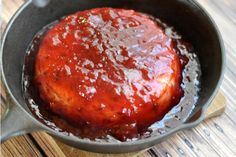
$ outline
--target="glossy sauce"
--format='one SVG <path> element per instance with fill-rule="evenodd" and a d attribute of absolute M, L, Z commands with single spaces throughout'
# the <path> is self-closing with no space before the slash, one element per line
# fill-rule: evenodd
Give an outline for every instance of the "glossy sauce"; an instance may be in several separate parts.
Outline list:
<path fill-rule="evenodd" d="M 60 130 L 69 132 L 77 136 L 90 139 L 105 138 L 110 135 L 122 141 L 140 138 L 144 135 L 150 125 L 162 119 L 170 109 L 183 100 L 188 94 L 192 95 L 196 99 L 198 88 L 194 88 L 198 83 L 198 68 L 193 71 L 197 73 L 190 75 L 181 73 L 189 67 L 193 67 L 189 63 L 197 63 L 195 57 L 189 53 L 190 46 L 183 42 L 180 36 L 176 35 L 171 29 L 161 22 L 141 13 L 136 12 L 132 10 L 103 8 L 99 8 L 80 12 L 68 16 L 42 30 L 34 39 L 26 57 L 23 78 L 23 84 L 25 96 L 30 108 L 44 123 Z M 193 85 L 192 92 L 186 94 L 186 89 L 184 81 Z"/>

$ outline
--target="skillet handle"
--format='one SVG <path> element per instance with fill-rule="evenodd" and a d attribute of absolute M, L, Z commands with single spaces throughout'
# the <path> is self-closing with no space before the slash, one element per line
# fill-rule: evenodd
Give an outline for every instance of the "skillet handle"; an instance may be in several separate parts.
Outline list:
<path fill-rule="evenodd" d="M 216 96 L 212 97 L 213 101 L 209 102 L 208 105 L 204 106 L 198 110 L 195 114 L 192 115 L 190 119 L 186 122 L 184 124 L 186 128 L 192 127 L 197 125 L 202 121 L 205 119 L 208 119 L 213 117 L 222 115 L 224 113 L 226 106 L 226 99 L 222 93 L 220 92 L 218 92 L 218 94 Z"/>
<path fill-rule="evenodd" d="M 2 116 L 1 114 L 1 133 L 0 142 L 2 143 L 6 141 L 8 139 L 14 136 L 16 136 L 28 133 L 33 131 L 40 130 L 42 129 L 37 125 L 35 123 L 31 118 L 31 117 L 24 112 L 20 107 L 12 103 L 12 102 L 9 97 L 5 98 L 1 95 L 1 100 L 2 98 L 1 105 L 1 109 L 3 105 L 4 107 L 5 105 L 5 114 L 4 112 Z"/>
<path fill-rule="evenodd" d="M 200 108 L 197 112 L 192 115 L 183 125 L 184 128 L 192 128 L 196 126 L 205 119 L 206 108 Z"/>

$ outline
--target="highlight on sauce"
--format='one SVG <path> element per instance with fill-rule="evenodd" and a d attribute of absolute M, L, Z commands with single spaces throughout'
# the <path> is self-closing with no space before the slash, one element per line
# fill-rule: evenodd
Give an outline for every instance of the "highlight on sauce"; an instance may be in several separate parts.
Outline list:
<path fill-rule="evenodd" d="M 81 11 L 63 18 L 43 28 L 34 38 L 30 45 L 25 58 L 25 62 L 23 72 L 23 90 L 26 101 L 33 114 L 42 122 L 51 128 L 77 136 L 94 140 L 112 138 L 121 141 L 135 140 L 148 137 L 157 129 L 160 134 L 168 128 L 168 124 L 164 124 L 165 120 L 173 126 L 174 119 L 181 121 L 188 116 L 185 114 L 177 115 L 183 112 L 188 113 L 194 106 L 198 98 L 200 71 L 200 66 L 191 45 L 183 41 L 181 36 L 161 21 L 145 14 L 131 10 L 124 9 L 102 8 L 90 9 L 92 10 Z"/>

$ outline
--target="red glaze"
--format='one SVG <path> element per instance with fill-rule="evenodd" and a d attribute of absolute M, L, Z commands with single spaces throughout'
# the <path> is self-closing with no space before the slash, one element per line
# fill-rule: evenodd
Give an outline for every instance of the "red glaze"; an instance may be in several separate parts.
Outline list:
<path fill-rule="evenodd" d="M 88 132 L 101 134 L 110 134 L 123 141 L 129 138 L 137 137 L 139 133 L 143 131 L 153 123 L 161 119 L 172 107 L 178 103 L 182 95 L 181 82 L 181 75 L 182 71 L 179 56 L 177 55 L 171 38 L 167 36 L 161 26 L 146 15 L 131 10 L 104 8 L 100 8 L 79 12 L 68 16 L 52 27 L 45 35 L 42 40 L 36 60 L 36 70 L 35 79 L 38 85 L 41 98 L 48 103 L 50 110 L 68 121 L 73 125 L 82 128 L 86 126 Z"/>

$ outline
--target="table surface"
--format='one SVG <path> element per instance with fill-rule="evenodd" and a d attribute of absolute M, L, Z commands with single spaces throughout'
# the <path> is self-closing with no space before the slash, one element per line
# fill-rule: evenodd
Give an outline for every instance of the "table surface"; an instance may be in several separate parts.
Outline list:
<path fill-rule="evenodd" d="M 152 157 L 163 156 L 167 157 L 178 156 L 201 156 L 199 157 L 208 156 L 218 156 L 231 157 L 236 156 L 236 0 L 197 0 L 210 14 L 213 18 L 218 26 L 223 37 L 226 50 L 227 65 L 223 82 L 220 91 L 223 93 L 227 100 L 227 108 L 222 116 L 210 119 L 205 121 L 198 126 L 192 129 L 179 132 L 171 137 L 167 140 L 161 143 L 144 153 L 139 154 L 139 156 Z M 16 154 L 20 154 L 20 156 L 30 156 L 28 157 L 37 156 L 41 157 L 44 156 L 54 156 L 53 153 L 46 153 L 35 140 L 31 134 L 28 134 L 11 139 L 1 145 L 1 152 L 0 156 L 7 157 L 12 157 Z M 16 10 L 23 4 L 23 0 L 2 0 L 1 19 L 0 18 L 2 32 L 7 23 Z M 81 156 L 85 156 L 86 152 L 82 151 Z"/>

